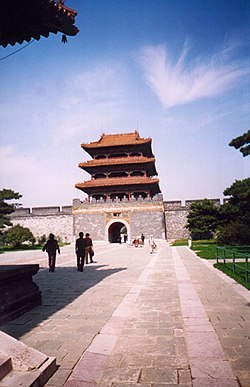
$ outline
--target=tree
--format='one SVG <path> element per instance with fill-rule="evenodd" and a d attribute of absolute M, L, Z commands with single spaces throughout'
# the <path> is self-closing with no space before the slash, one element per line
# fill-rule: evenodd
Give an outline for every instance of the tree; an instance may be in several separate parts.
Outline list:
<path fill-rule="evenodd" d="M 11 244 L 14 248 L 19 248 L 25 242 L 29 242 L 33 244 L 36 242 L 35 238 L 31 231 L 29 229 L 22 226 L 18 224 L 14 226 L 7 231 L 6 230 L 5 240 L 6 242 Z"/>
<path fill-rule="evenodd" d="M 196 240 L 203 239 L 210 239 L 213 237 L 216 230 L 219 224 L 219 208 L 212 200 L 206 199 L 197 202 L 193 202 L 191 205 L 190 211 L 187 218 L 187 227 L 191 235 L 192 239 Z"/>
<path fill-rule="evenodd" d="M 6 201 L 16 199 L 14 200 L 21 198 L 22 196 L 21 194 L 17 193 L 10 189 L 2 189 L 4 190 L 0 190 L 0 229 L 2 229 L 6 226 L 11 226 L 12 224 L 8 216 L 9 215 L 15 210 L 15 204 L 10 204 L 6 203 Z"/>
<path fill-rule="evenodd" d="M 247 131 L 247 132 L 240 136 L 233 139 L 229 144 L 229 146 L 232 146 L 240 150 L 240 151 L 243 155 L 243 157 L 250 155 L 250 130 Z"/>
<path fill-rule="evenodd" d="M 221 214 L 222 228 L 218 236 L 218 242 L 225 244 L 250 244 L 250 178 L 247 179 L 235 181 L 231 186 L 224 191 L 224 196 L 230 196 L 228 202 L 223 205 L 220 212 Z"/>

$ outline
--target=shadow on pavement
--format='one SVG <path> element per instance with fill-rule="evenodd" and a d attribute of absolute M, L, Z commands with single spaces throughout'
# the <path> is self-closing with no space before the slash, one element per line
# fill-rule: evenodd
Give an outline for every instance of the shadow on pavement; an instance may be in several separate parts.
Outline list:
<path fill-rule="evenodd" d="M 34 328 L 45 320 L 71 303 L 83 293 L 100 282 L 107 277 L 115 274 L 126 269 L 127 268 L 109 268 L 105 269 L 106 265 L 85 265 L 83 272 L 77 271 L 76 267 L 56 267 L 54 274 L 46 269 L 40 269 L 38 273 L 33 278 L 34 282 L 38 285 L 42 295 L 42 305 L 38 306 L 19 317 L 1 326 L 0 329 L 4 332 L 18 339 L 20 337 Z"/>

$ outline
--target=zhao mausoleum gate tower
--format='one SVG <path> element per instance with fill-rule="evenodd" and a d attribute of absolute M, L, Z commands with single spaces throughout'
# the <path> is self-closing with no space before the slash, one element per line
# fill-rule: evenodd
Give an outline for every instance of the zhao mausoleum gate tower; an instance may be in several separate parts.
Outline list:
<path fill-rule="evenodd" d="M 73 200 L 73 213 L 74 235 L 77 236 L 80 231 L 89 232 L 94 240 L 105 240 L 111 242 L 117 242 L 120 234 L 127 234 L 129 241 L 143 234 L 147 237 L 152 234 L 156 238 L 165 239 L 165 228 L 163 200 L 159 186 L 159 179 L 155 177 L 157 173 L 155 166 L 155 158 L 152 152 L 151 143 L 151 138 L 140 138 L 139 132 L 130 133 L 102 135 L 98 141 L 80 145 L 93 159 L 80 163 L 79 167 L 91 175 L 91 179 L 74 185 L 89 196 L 82 202 L 78 199 Z"/>

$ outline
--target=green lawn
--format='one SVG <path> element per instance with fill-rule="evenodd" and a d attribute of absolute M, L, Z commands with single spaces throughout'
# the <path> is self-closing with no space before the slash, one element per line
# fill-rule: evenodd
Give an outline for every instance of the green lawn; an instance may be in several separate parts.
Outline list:
<path fill-rule="evenodd" d="M 245 262 L 237 262 L 236 273 L 233 273 L 233 265 L 229 262 L 225 264 L 222 262 L 214 265 L 215 267 L 223 272 L 248 289 L 250 289 L 250 273 L 247 284 L 245 281 Z M 199 241 L 192 241 L 192 245 L 191 249 L 200 257 L 206 259 L 212 259 L 216 260 L 216 244 L 214 240 L 203 240 Z M 236 258 L 242 258 L 244 259 L 247 254 L 249 258 L 249 271 L 250 269 L 250 246 L 228 246 L 225 251 L 225 258 L 232 258 L 234 253 Z M 187 246 L 187 240 L 178 240 L 171 244 L 173 246 Z M 223 253 L 221 249 L 218 256 L 223 257 Z"/>
<path fill-rule="evenodd" d="M 13 246 L 8 246 L 4 245 L 6 246 L 0 246 L 0 252 L 4 252 L 17 251 L 34 250 L 41 250 L 42 248 L 42 246 L 38 245 L 23 245 L 19 248 L 13 248 Z"/>
<path fill-rule="evenodd" d="M 188 240 L 186 239 L 182 239 L 180 240 L 176 240 L 172 242 L 171 241 L 171 246 L 187 246 L 188 244 Z"/>
<path fill-rule="evenodd" d="M 235 270 L 235 274 L 233 271 L 233 264 L 231 263 L 225 263 L 227 264 L 222 263 L 214 264 L 214 268 L 215 267 L 223 272 L 229 276 L 242 285 L 249 290 L 250 290 L 250 272 L 249 275 L 248 282 L 245 281 L 245 263 L 241 262 L 239 262 L 236 267 Z M 250 264 L 249 266 L 249 271 L 250 269 Z"/>
<path fill-rule="evenodd" d="M 204 240 L 202 241 L 194 241 L 193 240 L 191 249 L 199 256 L 202 258 L 207 259 L 216 259 L 216 244 L 214 240 Z"/>
<path fill-rule="evenodd" d="M 36 245 L 22 245 L 22 246 L 18 248 L 14 248 L 13 246 L 9 245 L 0 246 L 0 253 L 6 252 L 17 251 L 35 250 L 41 250 L 43 246 L 44 245 L 40 245 L 34 244 Z M 62 247 L 66 245 L 69 245 L 70 243 L 59 242 L 59 246 Z"/>
<path fill-rule="evenodd" d="M 191 249 L 199 256 L 206 259 L 216 259 L 216 245 L 214 240 L 202 240 L 200 241 L 192 241 L 192 245 Z M 188 244 L 188 240 L 184 239 L 180 240 L 177 240 L 171 243 L 171 246 L 187 246 Z"/>

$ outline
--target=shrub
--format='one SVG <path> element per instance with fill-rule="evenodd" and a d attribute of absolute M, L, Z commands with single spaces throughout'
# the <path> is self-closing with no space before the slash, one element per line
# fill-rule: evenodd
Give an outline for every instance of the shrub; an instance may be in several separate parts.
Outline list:
<path fill-rule="evenodd" d="M 218 232 L 217 240 L 219 244 L 228 245 L 249 245 L 250 243 L 250 227 L 243 224 L 239 222 L 235 221 L 236 222 L 231 222 L 224 226 L 222 230 Z"/>
<path fill-rule="evenodd" d="M 34 236 L 31 231 L 27 228 L 23 227 L 18 224 L 18 225 L 11 227 L 7 232 L 6 230 L 5 239 L 6 243 L 12 244 L 11 245 L 15 248 L 20 248 L 23 243 L 28 242 L 34 245 L 36 240 Z"/>
<path fill-rule="evenodd" d="M 39 245 L 44 245 L 46 242 L 47 238 L 45 234 L 43 234 L 43 235 L 37 238 L 37 241 Z"/>

